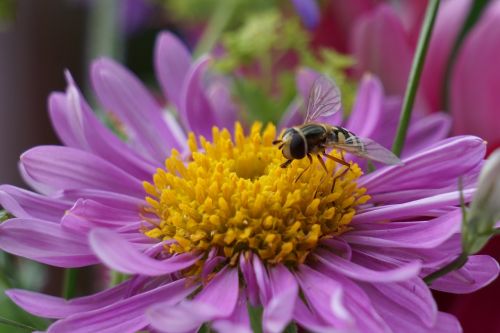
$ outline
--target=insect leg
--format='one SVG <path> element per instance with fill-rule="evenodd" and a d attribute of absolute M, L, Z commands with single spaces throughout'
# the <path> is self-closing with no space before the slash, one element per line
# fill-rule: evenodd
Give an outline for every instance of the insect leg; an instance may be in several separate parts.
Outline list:
<path fill-rule="evenodd" d="M 280 168 L 285 168 L 289 166 L 292 162 L 294 160 L 288 160 L 280 165 L 282 167 Z"/>
<path fill-rule="evenodd" d="M 274 145 L 275 145 L 279 144 L 283 142 L 282 140 L 275 140 L 271 143 Z"/>
<path fill-rule="evenodd" d="M 333 184 L 332 182 L 331 192 L 333 192 L 337 179 L 343 177 L 347 172 L 348 170 L 349 172 L 350 168 L 349 166 L 348 168 L 346 168 L 342 171 L 340 175 L 334 177 Z"/>
<path fill-rule="evenodd" d="M 327 154 L 325 153 L 323 153 L 323 157 L 324 156 L 334 161 L 350 168 L 350 164 L 344 160 Z"/>
<path fill-rule="evenodd" d="M 312 164 L 313 163 L 312 156 L 309 154 L 307 154 L 307 156 L 309 160 L 310 164 L 303 170 L 295 180 L 294 182 L 297 182 L 300 178 L 309 168 Z"/>
<path fill-rule="evenodd" d="M 350 164 L 344 160 L 343 151 L 341 151 L 341 159 L 339 159 L 333 156 L 323 153 L 324 156 L 337 162 L 347 167 L 340 175 L 334 177 L 334 179 L 332 183 L 331 192 L 333 192 L 337 179 L 341 177 L 349 170 L 350 170 Z"/>
<path fill-rule="evenodd" d="M 328 171 L 325 163 L 321 157 L 320 155 L 316 155 L 318 160 L 322 166 L 326 173 L 328 173 Z"/>

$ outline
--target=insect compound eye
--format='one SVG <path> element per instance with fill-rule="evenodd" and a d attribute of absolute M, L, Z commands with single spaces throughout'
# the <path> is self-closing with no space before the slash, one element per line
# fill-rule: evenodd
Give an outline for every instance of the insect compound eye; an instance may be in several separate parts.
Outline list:
<path fill-rule="evenodd" d="M 291 128 L 287 128 L 289 129 L 286 129 L 282 136 L 283 141 L 287 141 L 288 138 L 292 136 L 295 132 L 296 131 Z"/>
<path fill-rule="evenodd" d="M 296 133 L 292 136 L 292 138 L 290 144 L 290 152 L 293 158 L 296 159 L 300 159 L 306 156 L 306 143 L 304 139 L 300 134 Z"/>

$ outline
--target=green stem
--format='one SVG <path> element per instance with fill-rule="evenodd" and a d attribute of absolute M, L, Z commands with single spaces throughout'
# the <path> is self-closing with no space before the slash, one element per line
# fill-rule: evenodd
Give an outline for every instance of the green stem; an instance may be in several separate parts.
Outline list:
<path fill-rule="evenodd" d="M 12 258 L 11 255 L 5 252 L 1 252 L 0 255 L 1 256 L 0 261 L 0 287 L 3 287 L 2 286 L 7 289 L 13 288 L 14 286 L 13 280 L 10 274 L 17 271 L 16 270 L 12 262 Z"/>
<path fill-rule="evenodd" d="M 263 308 L 259 306 L 260 307 L 255 307 L 249 304 L 247 306 L 250 320 L 250 324 L 253 332 L 256 333 L 263 333 L 262 322 Z"/>
<path fill-rule="evenodd" d="M 463 181 L 462 177 L 459 177 L 458 182 L 459 196 L 460 200 L 460 204 L 462 215 L 462 225 L 465 225 L 465 221 L 467 220 L 467 211 L 466 204 L 463 191 Z"/>
<path fill-rule="evenodd" d="M 203 54 L 208 53 L 212 50 L 219 37 L 222 33 L 228 24 L 238 4 L 238 0 L 230 0 L 226 1 L 220 1 L 217 6 L 205 29 L 203 34 L 194 52 L 194 56 L 198 57 Z"/>
<path fill-rule="evenodd" d="M 96 1 L 92 3 L 89 15 L 89 27 L 87 41 L 87 59 L 90 60 L 100 56 L 109 56 L 122 61 L 124 48 L 124 40 L 123 27 L 120 26 L 119 9 L 120 1 L 116 0 L 109 0 L 107 1 Z"/>
<path fill-rule="evenodd" d="M 450 53 L 449 59 L 445 69 L 444 80 L 442 88 L 442 99 L 444 110 L 449 111 L 449 91 L 451 79 L 451 73 L 457 57 L 458 56 L 458 52 L 465 38 L 468 33 L 478 20 L 486 6 L 489 2 L 489 0 L 474 0 L 471 4 L 468 14 L 465 20 L 461 30 L 458 35 L 455 41 L 452 49 Z"/>
<path fill-rule="evenodd" d="M 430 39 L 440 2 L 440 0 L 430 0 L 426 12 L 423 24 L 421 30 L 409 77 L 408 83 L 405 94 L 398 128 L 392 149 L 397 156 L 400 156 L 403 148 L 410 120 L 415 98 L 421 75 Z"/>
<path fill-rule="evenodd" d="M 423 279 L 426 284 L 429 285 L 437 279 L 464 266 L 468 259 L 468 255 L 464 253 L 461 253 L 456 259 L 451 262 L 440 269 L 428 275 Z"/>
<path fill-rule="evenodd" d="M 67 268 L 64 273 L 63 295 L 64 298 L 68 299 L 73 298 L 76 294 L 77 277 L 78 273 L 77 269 L 71 268 Z"/>
<path fill-rule="evenodd" d="M 24 329 L 31 332 L 32 331 L 37 331 L 37 329 L 33 327 L 17 322 L 0 316 L 0 324 L 7 325 L 5 326 L 15 327 L 19 328 Z"/>
<path fill-rule="evenodd" d="M 90 64 L 95 58 L 105 56 L 111 57 L 119 61 L 124 60 L 125 38 L 123 32 L 123 27 L 120 26 L 119 16 L 120 10 L 119 11 L 120 0 L 104 0 L 100 1 L 94 1 L 91 3 L 87 25 L 85 46 L 86 44 L 86 68 L 90 68 Z M 93 96 L 90 82 L 86 82 L 85 89 L 85 94 L 89 99 L 92 105 L 98 104 Z"/>

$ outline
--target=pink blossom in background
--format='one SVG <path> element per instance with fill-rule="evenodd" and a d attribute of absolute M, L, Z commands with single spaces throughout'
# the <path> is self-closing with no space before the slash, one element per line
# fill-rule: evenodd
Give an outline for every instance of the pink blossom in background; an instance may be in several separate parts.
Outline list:
<path fill-rule="evenodd" d="M 495 41 L 500 39 L 500 9 L 499 1 L 492 1 L 484 11 L 483 15 L 466 37 L 459 52 L 451 73 L 448 111 L 453 115 L 454 121 L 453 130 L 455 134 L 473 134 L 480 135 L 489 141 L 491 150 L 500 144 L 500 134 L 495 125 L 499 119 L 497 108 L 500 102 L 500 95 L 496 92 L 500 87 L 499 65 L 500 49 Z M 358 34 L 353 36 L 353 54 L 360 60 L 358 71 L 372 71 L 380 76 L 385 85 L 396 93 L 402 93 L 407 76 L 415 44 L 411 39 L 409 31 L 404 29 L 401 18 L 394 9 L 386 5 L 385 9 L 381 6 L 375 11 L 358 22 Z M 443 1 L 439 12 L 422 78 L 419 97 L 421 102 L 431 111 L 441 110 L 445 107 L 443 94 L 445 70 L 453 45 L 471 4 L 469 0 Z M 367 34 L 363 34 L 363 25 L 371 22 L 371 28 Z M 380 43 L 373 43 L 374 38 Z M 386 26 L 392 21 L 391 27 Z"/>
<path fill-rule="evenodd" d="M 351 53 L 357 62 L 353 73 L 358 77 L 368 72 L 376 74 L 381 80 L 387 93 L 400 95 L 404 93 L 419 30 L 427 1 L 405 1 L 397 4 L 387 1 L 358 0 L 354 2 L 332 2 L 323 14 L 321 23 L 315 32 L 315 45 L 332 46 L 338 50 Z M 495 125 L 499 119 L 497 108 L 500 103 L 500 94 L 496 93 L 500 88 L 498 71 L 500 54 L 499 44 L 493 41 L 500 40 L 500 26 L 499 0 L 494 0 L 488 5 L 479 21 L 465 38 L 452 69 L 448 110 L 454 117 L 453 134 L 477 134 L 489 141 L 489 152 L 500 144 L 500 134 Z M 417 108 L 433 112 L 445 109 L 443 92 L 446 67 L 454 43 L 472 2 L 468 0 L 448 0 L 442 2 L 438 14 L 421 80 L 417 102 Z"/>
<path fill-rule="evenodd" d="M 500 133 L 498 125 L 500 124 L 500 42 L 500 1 L 492 1 L 477 24 L 467 36 L 459 53 L 453 71 L 451 79 L 450 110 L 454 119 L 453 128 L 455 133 L 471 134 L 480 135 L 489 141 L 489 152 L 500 146 Z"/>

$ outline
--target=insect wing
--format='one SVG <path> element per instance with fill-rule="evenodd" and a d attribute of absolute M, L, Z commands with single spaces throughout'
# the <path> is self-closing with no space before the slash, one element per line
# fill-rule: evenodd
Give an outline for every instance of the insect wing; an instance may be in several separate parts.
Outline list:
<path fill-rule="evenodd" d="M 344 144 L 335 145 L 340 148 L 357 156 L 379 162 L 386 164 L 393 165 L 397 164 L 401 165 L 403 164 L 399 158 L 389 150 L 384 147 L 376 142 L 368 138 L 363 138 L 352 136 L 347 138 Z"/>
<path fill-rule="evenodd" d="M 341 95 L 338 87 L 328 76 L 320 75 L 314 82 L 311 88 L 308 99 L 305 119 L 305 123 L 311 122 L 320 117 L 333 115 L 341 109 Z"/>

